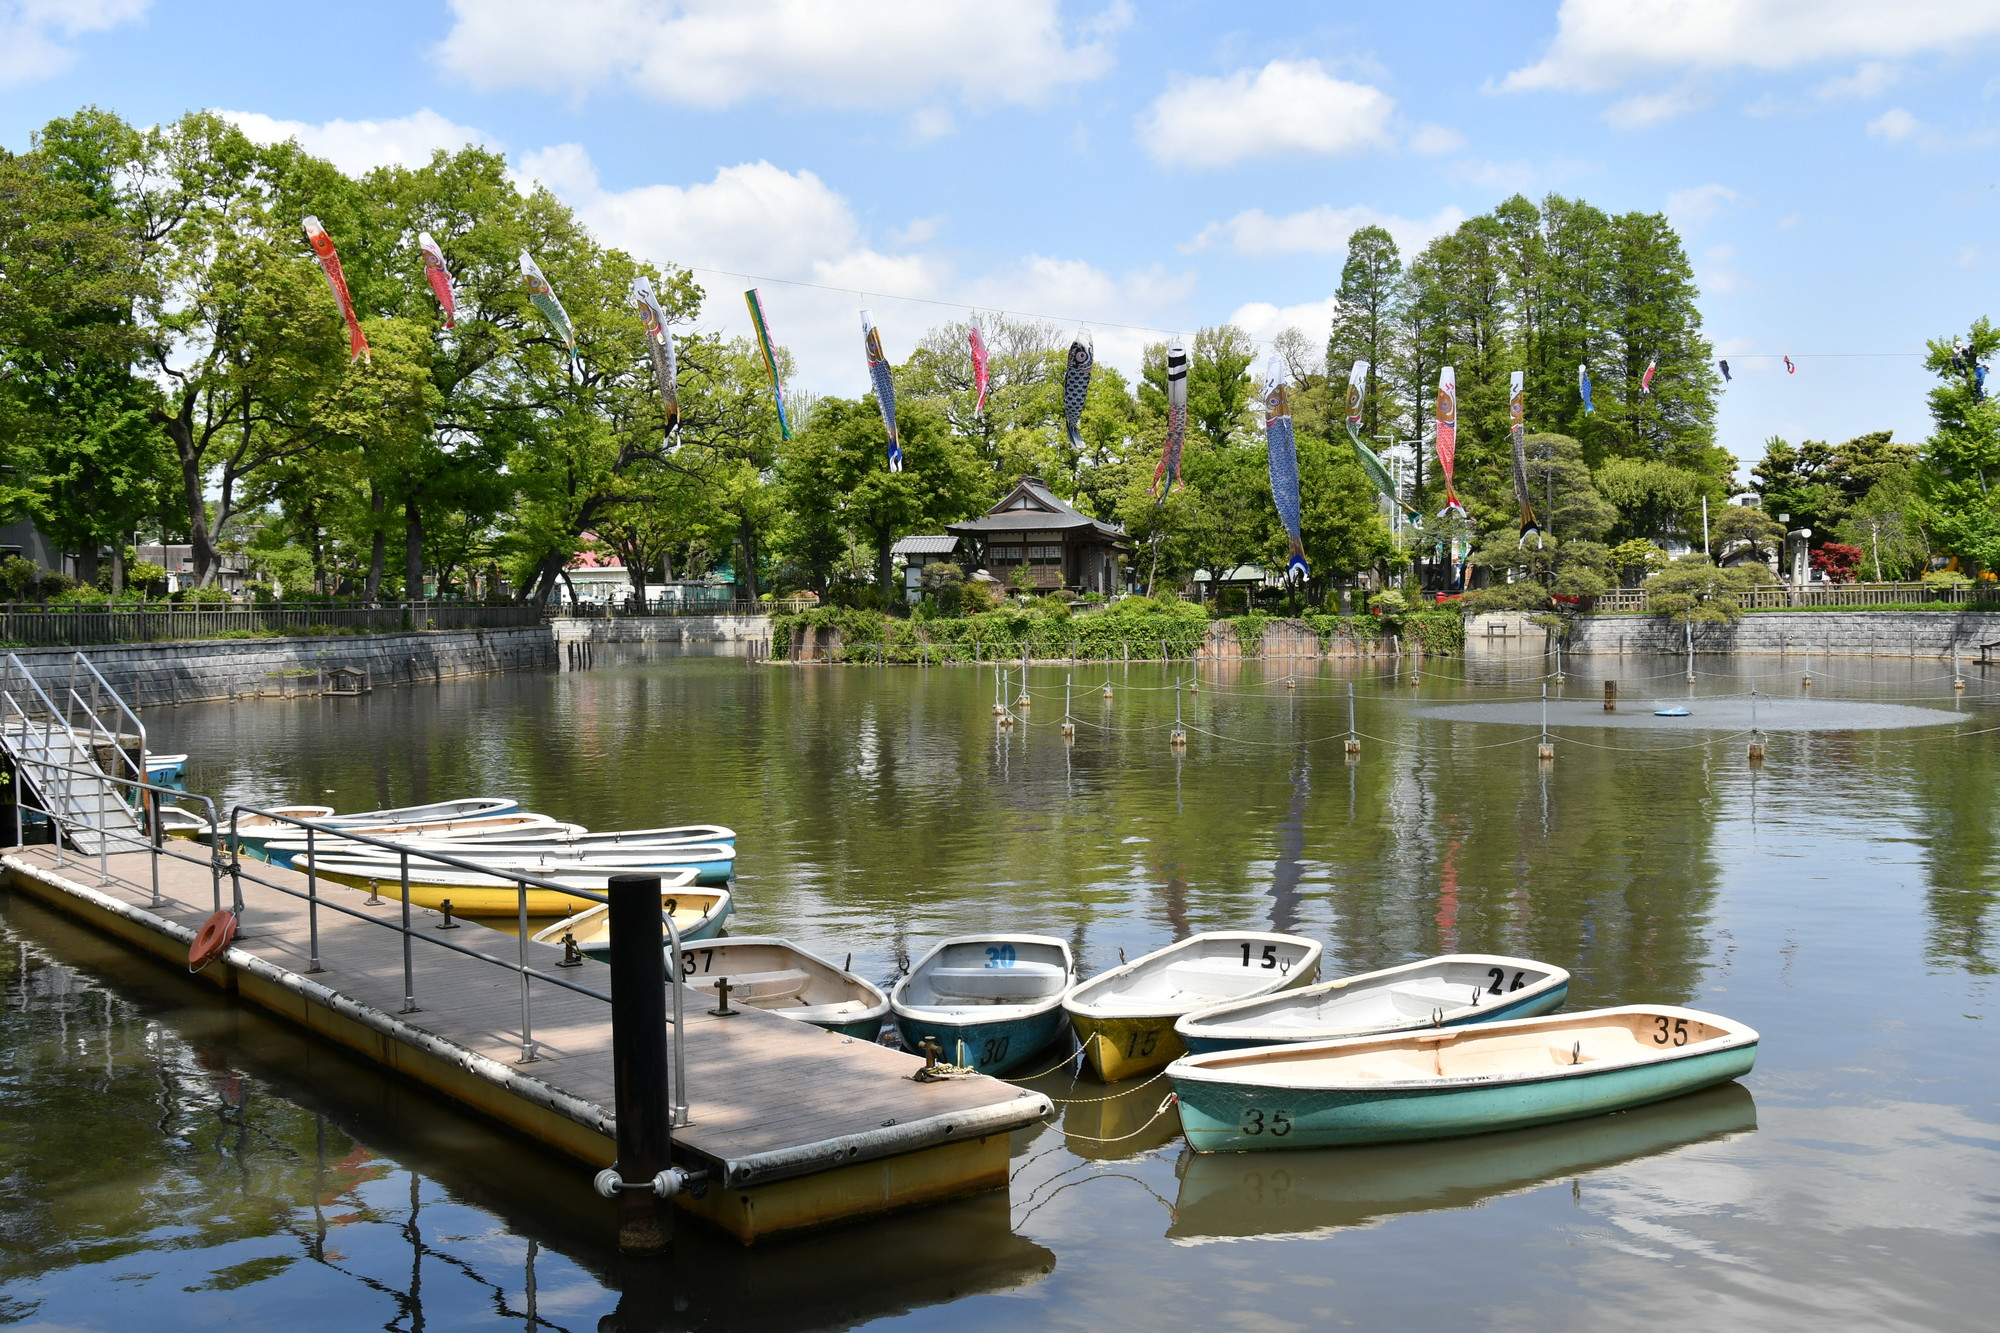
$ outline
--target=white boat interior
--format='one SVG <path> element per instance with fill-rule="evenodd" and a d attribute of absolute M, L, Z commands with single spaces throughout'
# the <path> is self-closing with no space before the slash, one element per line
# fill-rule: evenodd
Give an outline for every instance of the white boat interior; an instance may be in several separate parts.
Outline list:
<path fill-rule="evenodd" d="M 730 1002 L 773 1012 L 804 1021 L 825 1024 L 853 1023 L 887 1012 L 888 997 L 872 983 L 778 937 L 741 937 L 688 943 L 682 950 L 683 985 L 706 995 L 716 994 L 722 978 L 728 981 Z"/>
<path fill-rule="evenodd" d="M 525 842 L 494 844 L 465 839 L 444 841 L 413 839 L 399 842 L 395 849 L 369 844 L 348 844 L 337 847 L 338 855 L 397 863 L 405 849 L 412 853 L 411 864 L 443 865 L 416 853 L 428 851 L 486 865 L 515 869 L 530 869 L 537 865 L 563 867 L 601 866 L 616 869 L 646 869 L 734 861 L 734 848 L 716 844 L 693 844 L 656 847 L 625 845 L 600 848 L 578 848 Z M 292 848 L 289 839 L 282 846 Z"/>
<path fill-rule="evenodd" d="M 1364 1088 L 1389 1083 L 1469 1081 L 1486 1084 L 1541 1077 L 1566 1070 L 1595 1071 L 1691 1055 L 1757 1042 L 1755 1030 L 1717 1015 L 1669 1006 L 1632 1006 L 1566 1015 L 1431 1030 L 1388 1037 L 1356 1038 L 1247 1049 L 1186 1057 L 1174 1065 L 1174 1077 L 1300 1089 Z"/>
<path fill-rule="evenodd" d="M 713 843 L 734 844 L 737 835 L 733 829 L 717 825 L 689 825 L 647 829 L 590 831 L 578 825 L 562 825 L 566 831 L 558 837 L 549 835 L 546 840 L 563 842 L 580 846 L 612 845 L 630 843 L 647 844 Z M 535 831 L 495 834 L 494 840 L 534 839 L 544 841 L 544 835 Z"/>
<path fill-rule="evenodd" d="M 494 873 L 486 874 L 427 862 L 413 856 L 411 864 L 411 882 L 440 887 L 513 887 L 518 881 L 504 877 L 509 871 L 574 887 L 602 892 L 611 876 L 631 872 L 617 867 L 572 864 L 541 868 L 530 866 L 493 867 Z M 301 852 L 294 857 L 294 867 L 304 872 L 309 864 L 322 873 L 377 880 L 385 886 L 400 882 L 400 861 L 394 858 L 358 857 L 345 854 L 332 855 L 322 852 L 309 858 Z M 693 885 L 699 873 L 694 867 L 676 867 L 657 870 L 664 888 Z"/>
<path fill-rule="evenodd" d="M 1181 1014 L 1232 1000 L 1264 995 L 1312 977 L 1323 949 L 1317 942 L 1300 937 L 1267 932 L 1210 932 L 1198 934 L 1078 984 L 1068 999 L 1072 1011 L 1098 1017 Z"/>
<path fill-rule="evenodd" d="M 691 872 L 689 882 L 671 886 L 671 891 L 662 890 L 661 911 L 671 915 L 676 930 L 684 935 L 719 915 L 726 915 L 733 905 L 728 890 L 695 888 L 691 885 Z M 549 944 L 561 944 L 567 935 L 582 949 L 595 952 L 608 947 L 610 933 L 609 904 L 594 904 L 582 911 L 558 921 L 530 936 L 534 941 Z"/>
<path fill-rule="evenodd" d="M 364 822 L 373 824 L 426 822 L 512 813 L 518 809 L 518 802 L 505 798 L 467 798 L 407 807 L 392 808 L 331 816 L 329 821 L 351 826 Z"/>
<path fill-rule="evenodd" d="M 935 945 L 896 986 L 891 997 L 898 1014 L 960 1018 L 970 1015 L 982 1021 L 1002 1021 L 1048 1009 L 1061 1000 L 1075 970 L 1068 944 L 1057 936 L 1009 935 L 958 935 Z"/>
<path fill-rule="evenodd" d="M 1224 1005 L 1190 1014 L 1180 1025 L 1189 1035 L 1240 1035 L 1265 1040 L 1305 1040 L 1314 1035 L 1358 1034 L 1438 1022 L 1448 1023 L 1567 984 L 1569 972 L 1531 960 L 1492 955 L 1445 955 L 1291 991 L 1275 996 Z"/>

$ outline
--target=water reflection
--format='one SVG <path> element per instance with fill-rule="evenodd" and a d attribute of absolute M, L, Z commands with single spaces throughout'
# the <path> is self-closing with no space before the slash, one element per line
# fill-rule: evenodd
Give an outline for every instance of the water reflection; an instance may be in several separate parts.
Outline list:
<path fill-rule="evenodd" d="M 1349 1149 L 1267 1153 L 1198 1154 L 1184 1150 L 1175 1166 L 1180 1188 L 1168 1236 L 1181 1240 L 1308 1235 L 1376 1225 L 1398 1215 L 1477 1207 L 1501 1197 L 1701 1144 L 1725 1141 L 1756 1130 L 1756 1104 L 1747 1088 L 1732 1083 L 1667 1102 L 1583 1121 L 1458 1140 Z"/>

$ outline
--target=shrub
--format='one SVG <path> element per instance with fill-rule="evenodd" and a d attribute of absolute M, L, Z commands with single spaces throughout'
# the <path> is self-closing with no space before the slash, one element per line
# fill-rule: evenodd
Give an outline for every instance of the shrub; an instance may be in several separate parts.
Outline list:
<path fill-rule="evenodd" d="M 1697 622 L 1733 623 L 1744 613 L 1738 594 L 1776 581 L 1761 563 L 1725 569 L 1716 568 L 1705 555 L 1692 554 L 1678 558 L 1666 569 L 1648 579 L 1645 586 L 1649 611 L 1666 616 L 1673 624 L 1682 625 Z"/>
<path fill-rule="evenodd" d="M 19 555 L 11 555 L 0 561 L 0 598 L 10 602 L 30 600 L 37 592 L 42 573 L 41 569 L 31 561 Z"/>
<path fill-rule="evenodd" d="M 183 604 L 220 604 L 229 603 L 234 600 L 230 594 L 218 585 L 187 587 L 172 595 L 171 601 Z"/>
<path fill-rule="evenodd" d="M 1825 542 L 1811 552 L 1811 564 L 1813 568 L 1822 572 L 1829 583 L 1842 584 L 1854 581 L 1855 573 L 1865 554 L 1860 547 L 1836 542 Z"/>

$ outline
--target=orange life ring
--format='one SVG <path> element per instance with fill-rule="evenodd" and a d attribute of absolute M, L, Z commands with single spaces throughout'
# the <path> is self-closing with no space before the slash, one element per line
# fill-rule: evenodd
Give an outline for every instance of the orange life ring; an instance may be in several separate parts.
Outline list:
<path fill-rule="evenodd" d="M 199 972 L 220 956 L 229 946 L 237 930 L 237 918 L 234 912 L 225 909 L 213 913 L 203 924 L 190 945 L 189 956 L 189 972 Z"/>

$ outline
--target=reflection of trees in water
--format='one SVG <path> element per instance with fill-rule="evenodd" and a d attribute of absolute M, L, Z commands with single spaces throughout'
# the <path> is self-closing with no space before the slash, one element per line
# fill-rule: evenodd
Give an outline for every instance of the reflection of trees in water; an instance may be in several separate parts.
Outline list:
<path fill-rule="evenodd" d="M 11 1092 L 0 1104 L 0 1149 L 6 1205 L 0 1212 L 0 1307 L 16 1320 L 40 1309 L 33 1291 L 52 1272 L 105 1265 L 143 1254 L 163 1271 L 151 1276 L 193 1292 L 238 1290 L 279 1276 L 301 1260 L 321 1266 L 388 1300 L 394 1312 L 384 1328 L 422 1328 L 424 1263 L 443 1264 L 488 1292 L 495 1316 L 556 1329 L 534 1313 L 534 1245 L 530 1241 L 524 1310 L 473 1261 L 430 1244 L 420 1223 L 425 1181 L 411 1172 L 408 1211 L 385 1208 L 368 1185 L 396 1171 L 315 1113 L 266 1092 L 214 1045 L 184 1041 L 110 992 L 13 936 L 0 951 L 0 1079 Z M 403 1283 L 360 1271 L 331 1243 L 341 1228 L 370 1223 L 394 1228 L 410 1249 L 410 1277 Z M 208 1256 L 282 1236 L 296 1253 L 265 1254 L 209 1270 Z M 320 1310 L 316 1317 L 348 1319 L 361 1312 Z"/>
<path fill-rule="evenodd" d="M 2000 759 L 1990 735 L 1900 748 L 1908 758 L 1883 786 L 1908 790 L 1916 800 L 1914 820 L 1926 876 L 1924 900 L 1928 921 L 1926 957 L 1931 964 L 1962 968 L 1976 975 L 2000 974 L 2000 949 L 1996 949 L 1993 927 L 2000 848 L 1994 813 L 1995 784 L 2000 778 Z"/>

